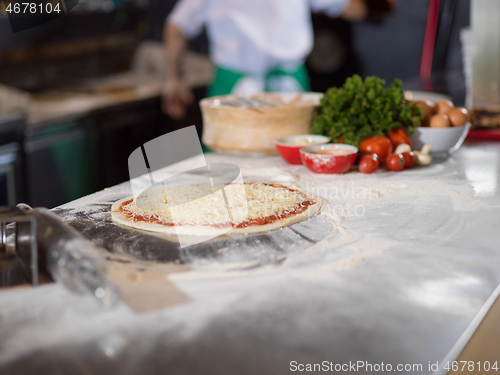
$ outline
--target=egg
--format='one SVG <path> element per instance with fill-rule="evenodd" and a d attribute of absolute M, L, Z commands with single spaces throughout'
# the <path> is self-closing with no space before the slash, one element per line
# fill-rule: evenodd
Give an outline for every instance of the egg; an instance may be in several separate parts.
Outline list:
<path fill-rule="evenodd" d="M 422 121 L 421 126 L 429 126 L 429 121 L 431 117 L 435 114 L 435 103 L 429 100 L 419 100 L 414 103 L 414 108 L 421 108 L 424 116 L 424 118 Z"/>
<path fill-rule="evenodd" d="M 441 128 L 450 127 L 450 120 L 447 114 L 437 114 L 433 116 L 432 116 L 429 123 L 430 124 L 429 126 L 433 128 Z"/>
<path fill-rule="evenodd" d="M 456 127 L 463 126 L 470 120 L 469 112 L 464 108 L 462 107 L 458 107 L 451 110 L 448 115 L 450 121 L 452 125 Z"/>
<path fill-rule="evenodd" d="M 454 103 L 449 100 L 444 99 L 436 102 L 435 109 L 436 107 L 436 113 L 441 114 L 448 114 L 454 107 Z"/>

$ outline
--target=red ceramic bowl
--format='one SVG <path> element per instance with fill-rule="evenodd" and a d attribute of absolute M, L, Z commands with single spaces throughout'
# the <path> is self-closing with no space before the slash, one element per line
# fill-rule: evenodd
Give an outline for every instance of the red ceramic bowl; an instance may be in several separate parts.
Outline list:
<path fill-rule="evenodd" d="M 333 174 L 341 174 L 347 172 L 354 163 L 357 157 L 358 148 L 350 145 L 342 144 L 327 144 L 325 145 L 316 145 L 303 148 L 300 150 L 300 154 L 303 164 L 314 173 Z"/>
<path fill-rule="evenodd" d="M 279 139 L 275 141 L 275 145 L 279 154 L 280 154 L 282 158 L 290 164 L 302 164 L 302 162 L 299 151 L 302 148 L 312 145 L 323 144 L 327 144 L 331 138 L 325 136 L 319 135 L 313 135 L 307 134 L 305 135 L 296 135 L 284 137 Z"/>

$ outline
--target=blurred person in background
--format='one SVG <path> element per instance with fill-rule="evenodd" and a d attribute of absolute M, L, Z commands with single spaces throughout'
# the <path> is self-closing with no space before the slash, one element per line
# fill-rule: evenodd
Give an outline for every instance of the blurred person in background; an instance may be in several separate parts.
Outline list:
<path fill-rule="evenodd" d="M 341 17 L 348 21 L 360 21 L 366 18 L 368 11 L 365 0 L 180 0 L 166 20 L 163 37 L 166 51 L 167 77 L 163 92 L 163 110 L 176 120 L 185 117 L 187 106 L 193 102 L 193 95 L 182 76 L 181 62 L 188 40 L 198 35 L 205 25 L 210 45 L 210 57 L 215 66 L 215 72 L 213 81 L 207 92 L 208 96 L 228 94 L 251 94 L 267 91 L 301 92 L 309 90 L 309 78 L 304 63 L 313 46 L 313 31 L 310 12 L 323 12 L 331 17 Z"/>

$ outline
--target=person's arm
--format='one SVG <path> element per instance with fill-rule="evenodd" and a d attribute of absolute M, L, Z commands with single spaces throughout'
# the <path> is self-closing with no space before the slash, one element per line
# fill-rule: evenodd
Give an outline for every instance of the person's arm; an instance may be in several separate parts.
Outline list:
<path fill-rule="evenodd" d="M 194 98 L 192 93 L 182 76 L 181 68 L 181 64 L 187 45 L 187 39 L 179 27 L 171 23 L 166 22 L 163 35 L 166 57 L 166 69 L 167 77 L 164 85 L 162 99 L 162 105 L 163 111 L 175 119 L 180 119 L 185 117 L 187 108 L 193 102 Z"/>
<path fill-rule="evenodd" d="M 321 12 L 333 18 L 340 17 L 348 21 L 360 21 L 365 19 L 368 15 L 368 8 L 366 0 L 309 0 L 310 2 L 312 13 Z"/>
<path fill-rule="evenodd" d="M 350 0 L 347 5 L 344 9 L 341 15 L 342 18 L 348 21 L 361 21 L 365 19 L 368 15 L 368 8 L 366 2 L 363 0 Z"/>

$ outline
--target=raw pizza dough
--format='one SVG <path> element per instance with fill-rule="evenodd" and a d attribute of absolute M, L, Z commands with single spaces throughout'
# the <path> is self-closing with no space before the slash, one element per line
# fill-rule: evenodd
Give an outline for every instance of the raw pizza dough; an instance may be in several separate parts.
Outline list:
<path fill-rule="evenodd" d="M 322 198 L 280 185 L 274 184 L 252 183 L 250 184 L 231 184 L 224 187 L 224 195 L 220 186 L 215 189 L 209 185 L 197 185 L 168 188 L 161 188 L 149 193 L 145 196 L 140 195 L 134 203 L 132 196 L 120 200 L 114 203 L 111 210 L 112 218 L 116 223 L 148 231 L 167 234 L 209 236 L 226 233 L 247 233 L 266 232 L 296 223 L 306 219 L 318 213 L 325 202 Z M 267 224 L 254 225 L 238 228 L 232 228 L 229 223 L 251 222 L 258 219 L 293 210 L 301 203 L 307 201 L 314 202 L 301 212 Z M 125 206 L 129 212 L 147 219 L 152 218 L 157 221 L 176 222 L 176 226 L 147 221 L 135 221 L 122 213 L 121 206 L 127 201 L 133 201 Z M 193 194 L 197 194 L 203 198 L 193 199 Z M 165 202 L 176 202 L 176 205 L 170 206 Z M 202 191 L 208 189 L 212 191 Z"/>

